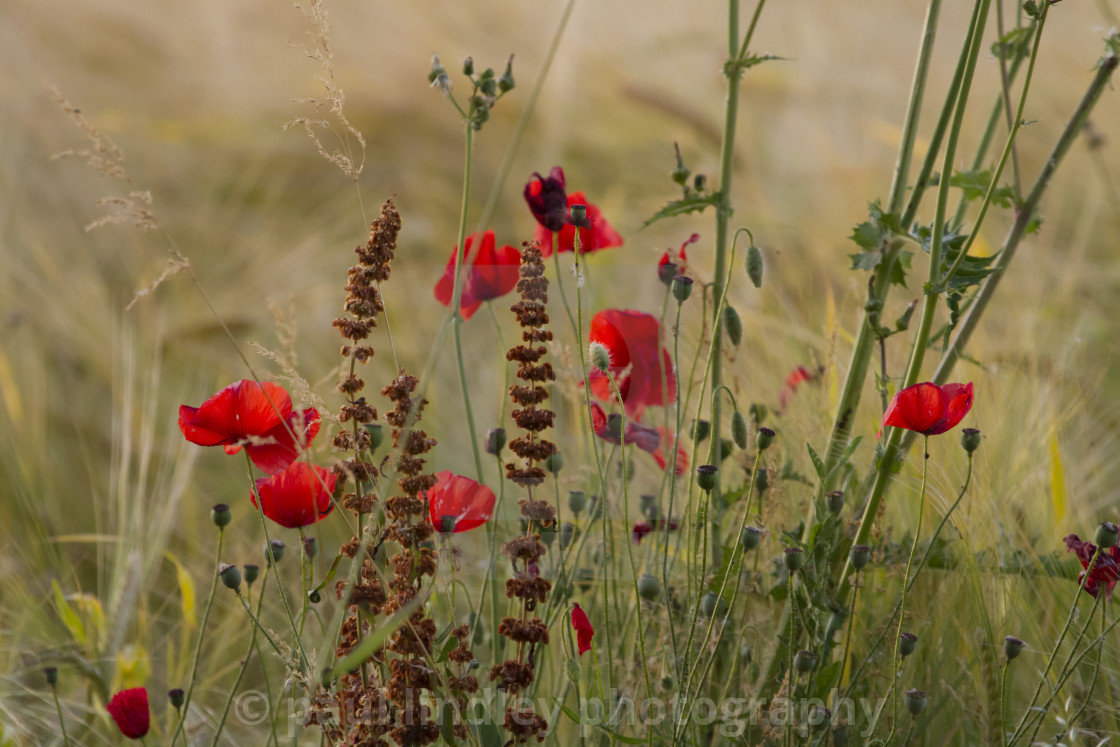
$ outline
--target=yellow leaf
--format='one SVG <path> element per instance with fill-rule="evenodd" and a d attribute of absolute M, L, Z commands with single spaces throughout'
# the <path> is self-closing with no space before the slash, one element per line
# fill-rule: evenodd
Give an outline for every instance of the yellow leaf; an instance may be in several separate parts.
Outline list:
<path fill-rule="evenodd" d="M 181 611 L 186 627 L 192 629 L 196 626 L 196 601 L 195 586 L 191 577 L 177 557 L 169 552 L 165 555 L 176 566 L 176 573 L 181 599 Z"/>
<path fill-rule="evenodd" d="M 1057 431 L 1056 427 L 1051 424 L 1049 443 L 1051 496 L 1054 508 L 1054 517 L 1056 522 L 1063 518 L 1066 510 L 1066 487 Z"/>
<path fill-rule="evenodd" d="M 83 646 L 87 643 L 87 635 L 82 621 L 67 602 L 57 581 L 52 580 L 52 586 L 54 602 L 61 619 L 78 643 Z"/>
<path fill-rule="evenodd" d="M 7 359 L 0 350 L 0 393 L 12 424 L 18 429 L 23 420 L 23 413 L 19 389 Z"/>
<path fill-rule="evenodd" d="M 150 661 L 146 649 L 137 644 L 128 644 L 116 654 L 116 672 L 113 683 L 114 691 L 143 686 L 151 673 Z"/>
<path fill-rule="evenodd" d="M 826 333 L 831 336 L 840 335 L 844 336 L 847 340 L 852 341 L 850 334 L 838 327 L 836 303 L 831 285 L 826 285 Z M 833 352 L 831 363 L 828 367 L 828 375 L 827 390 L 830 410 L 835 410 L 839 401 L 839 385 L 837 372 L 838 366 Z M 835 352 L 835 341 L 831 347 Z"/>
<path fill-rule="evenodd" d="M 90 624 L 95 637 L 95 644 L 96 650 L 100 650 L 106 639 L 106 621 L 100 600 L 94 595 L 86 593 L 77 593 L 72 598 L 75 604 L 81 611 Z"/>

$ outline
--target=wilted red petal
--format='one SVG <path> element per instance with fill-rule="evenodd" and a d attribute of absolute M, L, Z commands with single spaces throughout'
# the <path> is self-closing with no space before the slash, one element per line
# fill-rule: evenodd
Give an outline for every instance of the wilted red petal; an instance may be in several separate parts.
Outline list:
<path fill-rule="evenodd" d="M 1099 593 L 1101 586 L 1105 589 L 1106 599 L 1111 601 L 1112 592 L 1120 576 L 1120 547 L 1110 548 L 1108 552 L 1102 552 L 1090 570 L 1089 565 L 1098 547 L 1091 542 L 1083 541 L 1075 534 L 1070 534 L 1063 538 L 1068 550 L 1075 552 L 1085 571 L 1080 574 L 1078 579 L 1079 585 L 1087 572 L 1089 577 L 1084 582 L 1084 590 L 1095 598 Z"/>
<path fill-rule="evenodd" d="M 632 540 L 636 543 L 640 544 L 641 540 L 652 531 L 651 525 L 645 521 L 639 521 L 634 524 L 632 531 Z"/>
<path fill-rule="evenodd" d="M 285 528 L 297 528 L 313 524 L 331 512 L 334 506 L 331 499 L 335 486 L 336 476 L 324 468 L 302 462 L 295 462 L 279 473 L 267 478 L 256 479 L 256 492 L 251 496 L 253 504 L 257 506 L 257 495 L 259 493 L 263 515 Z"/>
<path fill-rule="evenodd" d="M 284 423 L 274 428 L 266 434 L 264 438 L 271 439 L 271 443 L 246 445 L 246 450 L 255 465 L 267 474 L 275 474 L 282 471 L 297 459 L 301 450 L 306 448 L 318 433 L 320 426 L 320 416 L 316 409 L 311 408 L 304 410 L 297 410 L 288 415 Z"/>
<path fill-rule="evenodd" d="M 788 376 L 780 393 L 779 400 L 779 413 L 786 409 L 800 384 L 807 382 L 812 380 L 812 374 L 803 366 L 797 366 Z"/>
<path fill-rule="evenodd" d="M 591 342 L 598 342 L 607 347 L 611 354 L 611 371 L 622 389 L 622 381 L 629 385 L 621 392 L 628 415 L 635 420 L 640 420 L 646 406 L 665 404 L 675 399 L 677 386 L 668 351 L 660 349 L 660 330 L 658 320 L 650 314 L 632 310 L 609 309 L 596 313 L 592 320 L 589 338 Z M 604 401 L 612 401 L 616 398 L 606 382 L 598 383 L 592 373 L 592 393 Z"/>
<path fill-rule="evenodd" d="M 575 603 L 571 613 L 571 620 L 573 628 L 576 631 L 578 652 L 581 655 L 590 649 L 594 631 L 587 616 L 578 603 Z"/>
<path fill-rule="evenodd" d="M 464 243 L 463 271 L 464 283 L 460 301 L 460 310 L 464 319 L 469 319 L 484 301 L 495 299 L 513 290 L 518 280 L 521 255 L 519 251 L 509 245 L 495 249 L 495 236 L 493 230 L 468 236 Z M 434 296 L 442 304 L 448 307 L 453 299 L 455 266 L 457 247 L 454 247 L 443 275 L 434 287 Z"/>
<path fill-rule="evenodd" d="M 973 384 L 950 384 L 939 386 L 930 382 L 923 382 L 901 390 L 894 395 L 883 417 L 882 426 L 892 426 L 914 431 L 928 436 L 943 433 L 958 424 L 971 407 L 973 399 Z"/>
<path fill-rule="evenodd" d="M 524 196 L 536 220 L 547 232 L 560 231 L 565 225 L 568 218 L 567 208 L 568 202 L 565 190 L 565 176 L 560 166 L 552 167 L 550 175 L 546 178 L 535 172 L 524 188 Z"/>
<path fill-rule="evenodd" d="M 263 436 L 282 422 L 292 411 L 291 396 L 280 386 L 271 382 L 257 382 L 250 380 L 240 380 L 215 394 L 197 408 L 182 405 L 179 411 L 179 427 L 188 441 L 202 446 L 231 445 L 252 436 Z"/>
<path fill-rule="evenodd" d="M 148 733 L 150 726 L 150 714 L 147 690 L 142 687 L 122 690 L 115 694 L 106 705 L 106 709 L 123 735 L 131 739 L 140 739 Z"/>
<path fill-rule="evenodd" d="M 651 453 L 661 469 L 664 470 L 667 465 L 667 461 L 664 451 L 666 449 L 670 449 L 675 439 L 673 432 L 668 430 L 663 426 L 659 426 L 657 430 L 660 434 L 661 438 L 661 446 L 655 451 Z M 684 448 L 678 444 L 677 449 L 677 457 L 675 465 L 675 475 L 680 476 L 687 471 L 689 459 L 688 455 Z"/>
<path fill-rule="evenodd" d="M 447 521 L 451 523 L 453 533 L 468 531 L 484 524 L 492 517 L 496 497 L 492 490 L 474 480 L 445 470 L 436 473 L 437 481 L 436 485 L 428 491 L 431 524 L 439 531 L 443 531 Z"/>

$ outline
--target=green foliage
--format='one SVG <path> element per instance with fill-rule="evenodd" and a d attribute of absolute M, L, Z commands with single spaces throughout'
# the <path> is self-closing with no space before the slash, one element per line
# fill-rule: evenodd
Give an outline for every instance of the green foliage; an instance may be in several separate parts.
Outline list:
<path fill-rule="evenodd" d="M 951 291 L 963 291 L 980 283 L 993 271 L 992 265 L 999 254 L 984 257 L 966 255 L 952 277 L 933 288 L 936 292 Z M 955 231 L 946 225 L 942 240 L 942 266 L 939 276 L 944 278 L 953 264 L 957 261 L 969 240 L 969 234 Z M 924 252 L 929 253 L 932 239 L 932 226 L 927 226 L 915 227 L 914 236 Z"/>
<path fill-rule="evenodd" d="M 951 178 L 950 185 L 961 189 L 966 202 L 981 199 L 985 196 L 992 182 L 992 169 L 972 170 L 956 171 Z M 1016 200 L 1014 189 L 1008 185 L 997 186 L 993 192 L 992 204 L 1004 208 L 1014 207 Z"/>
<path fill-rule="evenodd" d="M 641 227 L 643 229 L 656 222 L 663 219 L 701 212 L 710 206 L 716 206 L 719 201 L 719 193 L 709 193 L 701 195 L 689 195 L 669 203 L 644 222 Z"/>
<path fill-rule="evenodd" d="M 893 213 L 884 213 L 878 201 L 872 201 L 868 207 L 868 220 L 857 225 L 850 237 L 863 251 L 848 256 L 853 260 L 850 269 L 856 270 L 878 271 L 889 251 L 896 246 L 894 242 L 905 235 L 900 225 L 900 217 Z M 905 276 L 910 267 L 912 253 L 898 249 L 891 270 L 891 283 L 906 287 Z"/>

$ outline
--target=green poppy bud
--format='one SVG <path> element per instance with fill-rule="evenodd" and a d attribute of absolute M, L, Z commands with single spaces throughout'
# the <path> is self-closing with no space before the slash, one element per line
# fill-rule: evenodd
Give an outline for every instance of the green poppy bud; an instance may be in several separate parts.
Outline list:
<path fill-rule="evenodd" d="M 582 491 L 574 490 L 568 492 L 567 503 L 569 508 L 576 517 L 583 511 L 587 504 L 587 494 Z"/>
<path fill-rule="evenodd" d="M 252 564 L 247 564 L 243 566 L 243 573 L 245 582 L 250 585 L 255 582 L 259 575 L 259 566 Z"/>
<path fill-rule="evenodd" d="M 736 410 L 733 414 L 731 421 L 731 430 L 732 438 L 736 445 L 741 449 L 746 449 L 748 444 L 748 425 L 746 419 L 740 411 Z"/>
<path fill-rule="evenodd" d="M 763 279 L 764 268 L 763 260 L 760 249 L 752 244 L 748 249 L 746 257 L 746 268 L 747 274 L 753 285 L 757 288 L 761 288 Z"/>
<path fill-rule="evenodd" d="M 718 468 L 714 465 L 701 465 L 696 468 L 697 476 L 697 483 L 699 487 L 709 493 L 715 487 Z"/>
<path fill-rule="evenodd" d="M 474 65 L 473 58 L 469 56 L 464 59 L 462 70 L 465 76 L 472 76 L 475 70 Z"/>
<path fill-rule="evenodd" d="M 797 672 L 803 674 L 810 672 L 816 666 L 817 660 L 816 654 L 807 650 L 800 650 L 795 654 L 794 663 L 794 667 Z"/>
<path fill-rule="evenodd" d="M 566 549 L 571 546 L 576 534 L 576 528 L 574 524 L 570 522 L 565 522 L 560 529 L 559 535 L 561 549 Z"/>
<path fill-rule="evenodd" d="M 731 344 L 738 347 L 742 341 L 743 331 L 742 321 L 737 311 L 732 306 L 728 305 L 724 307 L 722 315 L 723 327 L 726 331 Z"/>
<path fill-rule="evenodd" d="M 919 690 L 912 688 L 904 693 L 904 704 L 909 712 L 915 717 L 921 714 L 925 710 L 927 703 L 927 697 L 925 693 Z"/>
<path fill-rule="evenodd" d="M 792 573 L 796 572 L 803 567 L 804 559 L 804 553 L 802 549 L 798 548 L 787 548 L 784 552 L 784 560 L 786 568 Z"/>
<path fill-rule="evenodd" d="M 279 540 L 272 540 L 264 547 L 264 553 L 270 567 L 274 559 L 278 563 L 282 558 L 284 554 L 285 546 L 283 542 Z"/>
<path fill-rule="evenodd" d="M 755 472 L 754 479 L 755 479 L 754 484 L 756 489 L 761 492 L 764 492 L 770 488 L 769 470 L 764 469 L 760 469 Z"/>
<path fill-rule="evenodd" d="M 601 372 L 605 373 L 609 371 L 611 358 L 609 350 L 601 343 L 594 341 L 590 343 L 589 350 L 590 360 L 593 367 Z"/>
<path fill-rule="evenodd" d="M 316 604 L 320 603 L 321 599 L 321 595 L 318 589 L 313 589 L 308 592 L 308 599 L 311 604 Z"/>
<path fill-rule="evenodd" d="M 496 456 L 500 454 L 506 443 L 506 432 L 504 428 L 493 428 L 488 430 L 486 436 L 485 449 L 487 453 Z"/>
<path fill-rule="evenodd" d="M 642 574 L 638 580 L 637 587 L 639 596 L 648 601 L 655 601 L 660 597 L 661 585 L 658 578 L 650 574 Z"/>
<path fill-rule="evenodd" d="M 727 613 L 727 601 L 723 599 L 715 592 L 708 591 L 701 599 L 700 610 L 703 615 L 710 618 L 714 615 L 722 617 Z"/>
<path fill-rule="evenodd" d="M 839 514 L 844 505 L 844 495 L 843 491 L 831 491 L 826 494 L 826 501 L 829 511 L 835 514 Z"/>
<path fill-rule="evenodd" d="M 734 452 L 734 444 L 730 439 L 720 438 L 720 460 L 721 462 L 727 459 Z"/>
<path fill-rule="evenodd" d="M 748 552 L 758 547 L 761 541 L 762 531 L 760 528 L 753 526 L 745 526 L 742 531 L 739 538 L 740 544 L 744 552 Z"/>
<path fill-rule="evenodd" d="M 232 514 L 229 506 L 225 504 L 217 504 L 212 507 L 211 514 L 211 519 L 214 525 L 221 529 L 229 525 L 232 519 Z"/>
<path fill-rule="evenodd" d="M 686 301 L 691 295 L 694 283 L 693 279 L 683 275 L 675 275 L 672 279 L 671 284 L 671 288 L 674 298 L 680 303 Z"/>
<path fill-rule="evenodd" d="M 235 591 L 239 591 L 242 579 L 241 574 L 236 565 L 224 564 L 219 567 L 219 575 L 223 584 L 228 588 Z"/>
<path fill-rule="evenodd" d="M 563 455 L 558 451 L 556 451 L 546 458 L 543 463 L 543 466 L 545 470 L 554 475 L 558 474 L 563 467 L 564 463 Z"/>

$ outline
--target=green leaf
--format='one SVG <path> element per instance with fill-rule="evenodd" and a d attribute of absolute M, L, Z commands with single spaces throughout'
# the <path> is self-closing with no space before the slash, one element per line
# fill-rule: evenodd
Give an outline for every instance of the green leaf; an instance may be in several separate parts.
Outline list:
<path fill-rule="evenodd" d="M 884 213 L 878 201 L 872 201 L 868 207 L 868 220 L 857 225 L 849 238 L 864 251 L 849 256 L 852 260 L 851 270 L 875 271 L 881 264 L 893 237 L 906 234 L 901 228 L 899 217 L 892 213 Z M 892 273 L 892 283 L 905 285 L 905 270 L 909 268 L 909 258 L 895 263 Z M 907 253 L 899 252 L 900 258 Z"/>
<path fill-rule="evenodd" d="M 321 592 L 328 584 L 332 582 L 336 574 L 342 555 L 340 554 L 335 557 L 330 566 L 326 575 L 320 584 L 315 587 L 314 591 Z"/>
<path fill-rule="evenodd" d="M 1009 58 L 1026 55 L 1029 51 L 1029 44 L 1033 29 L 1029 27 L 1019 27 L 1008 32 L 992 45 L 991 50 L 992 55 L 998 58 Z"/>
<path fill-rule="evenodd" d="M 487 719 L 476 727 L 478 736 L 482 747 L 503 747 L 505 741 L 499 728 L 498 728 L 488 716 Z"/>
<path fill-rule="evenodd" d="M 581 672 L 579 662 L 576 658 L 568 657 L 566 659 L 566 673 L 569 680 L 575 684 L 579 685 Z"/>
<path fill-rule="evenodd" d="M 825 465 L 811 445 L 807 444 L 808 451 L 818 477 L 822 481 L 825 479 L 826 475 Z"/>
<path fill-rule="evenodd" d="M 720 197 L 718 192 L 700 196 L 691 196 L 670 202 L 643 223 L 641 227 L 643 229 L 657 221 L 666 218 L 675 217 L 695 212 L 701 212 L 708 207 L 717 205 Z"/>
<path fill-rule="evenodd" d="M 982 282 L 993 270 L 992 265 L 998 254 L 982 257 L 969 255 L 965 257 L 956 273 L 944 287 L 935 288 L 938 291 L 963 291 Z M 942 252 L 943 260 L 940 275 L 944 275 L 963 250 L 968 240 L 968 234 L 955 232 L 947 226 L 944 232 L 942 242 Z M 922 226 L 915 229 L 914 237 L 927 254 L 932 240 L 932 226 Z"/>
<path fill-rule="evenodd" d="M 449 701 L 444 701 L 440 714 L 439 725 L 441 736 L 445 742 L 453 747 L 457 744 L 455 737 L 454 730 L 455 708 Z"/>
<path fill-rule="evenodd" d="M 68 604 L 57 581 L 51 580 L 52 588 L 55 605 L 60 617 L 77 642 L 83 646 L 87 643 L 87 637 L 85 628 L 80 618 Z"/>
<path fill-rule="evenodd" d="M 955 172 L 950 181 L 951 186 L 962 189 L 965 200 L 970 202 L 984 197 L 992 182 L 992 169 L 973 171 L 968 170 Z M 1007 185 L 996 187 L 992 199 L 992 204 L 1005 208 L 1014 207 L 1016 200 L 1013 188 Z"/>

